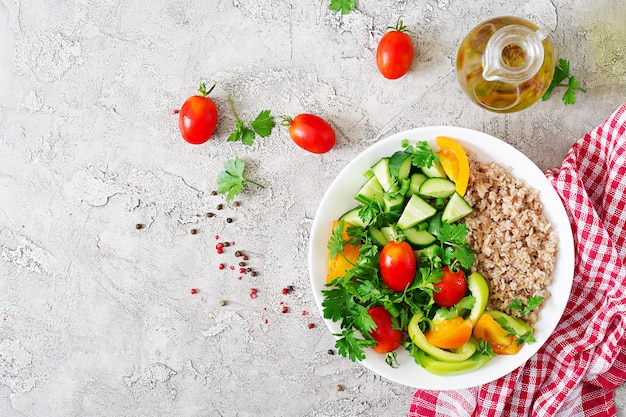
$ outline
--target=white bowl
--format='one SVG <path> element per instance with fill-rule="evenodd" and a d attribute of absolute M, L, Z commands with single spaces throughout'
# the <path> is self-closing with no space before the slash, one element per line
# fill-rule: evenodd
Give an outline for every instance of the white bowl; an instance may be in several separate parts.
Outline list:
<path fill-rule="evenodd" d="M 494 161 L 505 167 L 510 167 L 512 175 L 524 181 L 526 185 L 537 189 L 544 208 L 544 214 L 558 236 L 558 252 L 552 282 L 548 288 L 551 294 L 544 304 L 535 327 L 536 343 L 526 344 L 517 355 L 495 357 L 483 367 L 465 374 L 445 376 L 431 374 L 418 365 L 402 346 L 397 350 L 399 367 L 393 368 L 386 364 L 384 356 L 366 348 L 366 357 L 361 363 L 372 371 L 389 380 L 415 388 L 445 390 L 461 389 L 481 385 L 500 378 L 524 364 L 548 339 L 560 320 L 569 298 L 573 279 L 575 254 L 572 232 L 566 212 L 560 198 L 543 173 L 530 159 L 510 145 L 488 134 L 464 128 L 438 126 L 418 128 L 395 134 L 369 147 L 344 167 L 332 183 L 320 202 L 311 231 L 309 251 L 309 267 L 311 284 L 315 300 L 321 313 L 323 297 L 321 292 L 325 287 L 328 265 L 328 254 L 327 243 L 331 233 L 332 223 L 348 210 L 358 205 L 353 197 L 365 181 L 363 174 L 382 157 L 391 155 L 402 148 L 401 141 L 408 138 L 411 143 L 426 140 L 435 148 L 435 136 L 448 136 L 454 138 L 466 149 L 474 153 L 476 160 L 488 162 Z M 342 332 L 339 323 L 325 320 L 329 330 L 333 334 Z"/>

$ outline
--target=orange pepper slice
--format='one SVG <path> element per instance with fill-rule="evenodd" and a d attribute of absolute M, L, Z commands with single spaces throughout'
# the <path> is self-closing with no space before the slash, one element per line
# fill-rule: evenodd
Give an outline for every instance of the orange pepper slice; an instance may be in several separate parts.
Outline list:
<path fill-rule="evenodd" d="M 489 343 L 494 353 L 512 355 L 517 354 L 522 347 L 521 343 L 518 347 L 516 341 L 516 336 L 512 335 L 499 324 L 494 318 L 487 314 L 483 314 L 475 324 L 473 332 L 475 338 L 480 340 L 481 339 Z"/>
<path fill-rule="evenodd" d="M 460 316 L 457 316 L 451 319 L 445 320 L 435 325 L 432 330 L 424 331 L 424 335 L 429 343 L 437 347 L 444 349 L 454 349 L 462 347 L 468 341 L 472 334 L 472 321 L 468 319 L 464 319 Z"/>
<path fill-rule="evenodd" d="M 457 192 L 462 196 L 465 194 L 469 180 L 469 164 L 467 156 L 462 146 L 455 140 L 451 138 L 442 136 L 438 136 L 436 139 L 436 144 L 440 149 L 438 154 L 442 167 L 450 179 L 455 182 Z"/>
<path fill-rule="evenodd" d="M 327 277 L 327 283 L 328 283 L 339 277 L 344 277 L 347 271 L 353 268 L 360 254 L 360 245 L 343 244 L 343 255 L 340 253 L 333 258 L 329 259 L 329 269 Z M 348 240 L 347 228 L 351 226 L 349 223 L 344 223 L 344 228 L 342 236 L 344 240 Z M 333 222 L 332 231 L 338 227 L 338 221 Z"/>

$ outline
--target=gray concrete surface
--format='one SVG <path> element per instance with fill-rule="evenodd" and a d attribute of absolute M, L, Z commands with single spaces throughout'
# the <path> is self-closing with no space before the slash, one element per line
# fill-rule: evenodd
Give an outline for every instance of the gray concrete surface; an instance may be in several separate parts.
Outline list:
<path fill-rule="evenodd" d="M 22 1 L 1 0 L 0 9 L 0 417 L 47 416 L 405 416 L 413 390 L 381 379 L 357 364 L 327 353 L 334 343 L 315 306 L 308 285 L 307 240 L 317 204 L 338 171 L 359 152 L 389 134 L 417 126 L 454 125 L 486 131 L 518 147 L 543 169 L 558 165 L 572 143 L 603 120 L 623 102 L 626 83 L 624 55 L 626 8 L 624 0 L 540 0 L 531 2 L 440 0 L 412 1 L 357 0 L 357 10 L 345 17 L 327 9 L 328 0 L 137 1 L 133 0 Z M 572 60 L 572 69 L 589 92 L 566 108 L 557 96 L 516 115 L 490 114 L 469 103 L 456 83 L 454 67 L 457 46 L 470 27 L 491 16 L 513 14 L 550 26 L 557 56 Z M 293 145 L 284 127 L 249 147 L 225 141 L 235 123 L 226 98 L 231 94 L 241 117 L 251 118 L 266 107 L 276 115 L 313 112 L 329 120 L 338 132 L 337 148 L 321 156 L 306 153 Z M 218 83 L 213 93 L 221 115 L 214 139 L 194 147 L 181 140 L 172 110 L 179 108 L 202 79 Z M 417 53 L 410 73 L 399 81 L 384 80 L 375 67 L 375 49 L 385 27 L 401 16 L 412 31 Z M 235 205 L 216 210 L 224 197 L 211 194 L 224 161 L 237 155 L 248 163 L 247 174 L 265 185 L 265 189 L 247 188 Z M 249 265 L 260 275 L 238 274 L 236 249 L 249 254 Z M 618 415 L 625 416 L 626 388 L 617 391 Z M 236 242 L 220 256 L 214 247 L 218 241 Z M 281 290 L 291 284 L 294 290 L 285 296 Z M 250 298 L 250 288 L 257 288 L 257 298 Z"/>

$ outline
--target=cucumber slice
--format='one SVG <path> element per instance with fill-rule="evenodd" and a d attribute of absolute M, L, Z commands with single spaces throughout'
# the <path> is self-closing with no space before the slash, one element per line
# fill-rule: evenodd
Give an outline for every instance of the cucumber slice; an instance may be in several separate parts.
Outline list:
<path fill-rule="evenodd" d="M 364 228 L 368 225 L 359 217 L 358 213 L 359 207 L 355 207 L 342 215 L 338 220 L 354 226 L 359 226 Z"/>
<path fill-rule="evenodd" d="M 419 194 L 423 196 L 435 198 L 447 198 L 451 196 L 456 190 L 456 186 L 454 182 L 446 178 L 434 177 L 425 180 L 421 185 L 419 189 Z"/>
<path fill-rule="evenodd" d="M 399 180 L 405 179 L 409 177 L 412 165 L 412 159 L 410 154 L 406 152 L 402 151 L 397 151 L 390 157 L 389 164 L 389 171 L 391 175 L 395 177 Z"/>
<path fill-rule="evenodd" d="M 459 194 L 455 191 L 450 198 L 442 214 L 441 220 L 448 223 L 452 223 L 457 221 L 464 217 L 473 211 L 473 207 Z"/>
<path fill-rule="evenodd" d="M 429 177 L 434 178 L 447 178 L 447 176 L 440 162 L 436 164 L 434 164 L 429 167 L 423 167 L 421 168 L 424 174 Z"/>
<path fill-rule="evenodd" d="M 404 230 L 404 233 L 407 241 L 419 248 L 425 247 L 431 245 L 436 242 L 436 237 L 425 230 L 418 230 L 417 226 Z"/>
<path fill-rule="evenodd" d="M 389 194 L 383 194 L 383 207 L 384 211 L 388 212 L 392 211 L 396 211 L 402 208 L 404 202 L 404 198 L 401 194 L 396 194 L 393 197 Z"/>
<path fill-rule="evenodd" d="M 380 246 L 384 246 L 388 241 L 388 240 L 385 236 L 380 229 L 372 227 L 369 230 L 370 233 L 375 242 Z"/>
<path fill-rule="evenodd" d="M 409 189 L 406 195 L 409 196 L 419 193 L 419 189 L 421 185 L 428 177 L 422 172 L 418 172 L 413 174 L 410 179 L 410 184 Z"/>
<path fill-rule="evenodd" d="M 431 217 L 436 213 L 436 209 L 433 207 L 423 199 L 417 195 L 412 195 L 402 213 L 398 221 L 398 225 L 401 229 L 406 230 Z"/>
<path fill-rule="evenodd" d="M 390 158 L 386 157 L 380 159 L 377 163 L 372 166 L 371 169 L 383 188 L 383 191 L 388 192 L 393 191 L 397 191 L 398 187 L 391 174 L 389 170 L 389 162 Z"/>
<path fill-rule="evenodd" d="M 355 196 L 355 199 L 360 202 L 366 204 L 376 200 L 379 200 L 383 194 L 383 190 L 381 184 L 375 176 L 372 176 L 361 188 Z"/>

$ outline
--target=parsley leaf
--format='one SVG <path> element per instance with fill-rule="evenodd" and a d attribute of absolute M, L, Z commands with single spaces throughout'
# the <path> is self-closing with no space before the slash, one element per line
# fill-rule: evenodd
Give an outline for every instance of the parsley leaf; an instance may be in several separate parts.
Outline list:
<path fill-rule="evenodd" d="M 336 342 L 335 346 L 338 350 L 339 354 L 350 359 L 352 362 L 365 359 L 365 354 L 363 349 L 367 347 L 374 347 L 375 343 L 374 339 L 368 340 L 357 338 L 355 331 L 352 329 L 344 329 L 341 334 L 337 334 L 334 336 L 341 336 Z"/>
<path fill-rule="evenodd" d="M 343 220 L 340 220 L 337 225 L 333 230 L 330 238 L 328 242 L 327 246 L 329 250 L 329 255 L 330 259 L 334 259 L 338 254 L 343 253 L 343 246 L 345 242 L 343 238 L 345 223 Z"/>
<path fill-rule="evenodd" d="M 439 163 L 439 158 L 430 146 L 427 141 L 420 141 L 414 146 L 412 154 L 412 164 L 417 167 L 429 167 L 435 165 Z"/>
<path fill-rule="evenodd" d="M 261 137 L 266 137 L 270 135 L 272 130 L 276 124 L 275 119 L 271 114 L 271 110 L 262 110 L 254 120 L 248 123 L 241 120 L 235 109 L 231 96 L 229 94 L 228 98 L 231 108 L 236 120 L 235 129 L 226 140 L 230 142 L 240 141 L 244 144 L 249 146 L 253 145 L 255 139 L 257 134 Z"/>
<path fill-rule="evenodd" d="M 356 0 L 330 0 L 329 9 L 335 11 L 341 11 L 341 14 L 347 14 L 354 10 L 356 6 Z"/>
<path fill-rule="evenodd" d="M 522 315 L 527 315 L 534 310 L 540 306 L 544 299 L 544 296 L 531 296 L 527 301 L 525 307 L 522 301 L 518 299 L 514 299 L 508 307 L 508 309 L 521 311 Z"/>
<path fill-rule="evenodd" d="M 254 181 L 248 179 L 244 177 L 245 165 L 244 161 L 237 157 L 236 158 L 229 160 L 224 163 L 224 170 L 218 174 L 217 179 L 218 193 L 222 194 L 226 194 L 226 201 L 230 201 L 243 190 L 244 183 L 248 182 L 263 188 L 264 186 Z"/>
<path fill-rule="evenodd" d="M 475 353 L 476 357 L 475 356 L 476 361 L 480 355 L 484 355 L 489 357 L 490 358 L 496 357 L 496 355 L 493 351 L 490 344 L 481 338 L 479 341 L 478 339 L 478 348 Z"/>
<path fill-rule="evenodd" d="M 576 103 L 575 91 L 579 91 L 586 93 L 585 89 L 581 87 L 579 81 L 572 75 L 570 75 L 570 61 L 561 58 L 556 65 L 554 75 L 550 85 L 542 97 L 542 101 L 546 101 L 550 96 L 555 87 L 568 87 L 561 100 L 567 105 Z"/>

